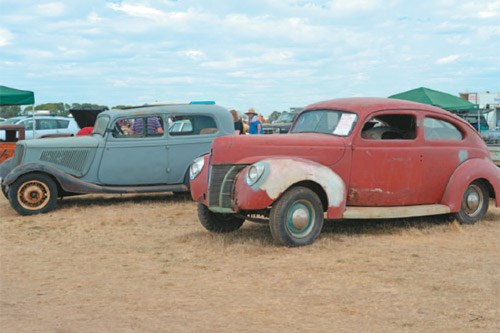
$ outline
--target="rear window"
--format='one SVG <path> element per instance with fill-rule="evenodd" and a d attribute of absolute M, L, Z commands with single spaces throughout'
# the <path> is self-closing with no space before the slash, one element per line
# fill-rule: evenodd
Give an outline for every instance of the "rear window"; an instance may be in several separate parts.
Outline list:
<path fill-rule="evenodd" d="M 435 140 L 457 141 L 461 141 L 463 138 L 463 134 L 456 126 L 449 122 L 444 120 L 430 117 L 426 117 L 424 120 L 424 127 L 425 139 L 430 141 Z"/>

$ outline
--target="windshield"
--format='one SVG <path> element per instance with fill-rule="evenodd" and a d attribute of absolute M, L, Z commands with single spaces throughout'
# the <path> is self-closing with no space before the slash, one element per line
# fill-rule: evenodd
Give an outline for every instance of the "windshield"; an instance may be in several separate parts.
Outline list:
<path fill-rule="evenodd" d="M 8 118 L 10 119 L 6 119 L 3 123 L 4 124 L 15 124 L 17 123 L 22 119 L 24 118 Z"/>
<path fill-rule="evenodd" d="M 295 122 L 290 132 L 293 133 L 300 133 L 307 132 L 331 134 L 341 136 L 348 136 L 351 132 L 357 120 L 357 114 L 348 112 L 327 110 L 315 110 L 311 111 L 302 112 Z"/>
<path fill-rule="evenodd" d="M 104 136 L 107 127 L 109 122 L 109 117 L 107 116 L 100 116 L 102 117 L 97 117 L 92 134 L 98 134 L 102 136 Z"/>
<path fill-rule="evenodd" d="M 275 122 L 278 123 L 291 123 L 293 120 L 295 115 L 296 115 L 295 113 L 283 112 L 276 120 Z"/>

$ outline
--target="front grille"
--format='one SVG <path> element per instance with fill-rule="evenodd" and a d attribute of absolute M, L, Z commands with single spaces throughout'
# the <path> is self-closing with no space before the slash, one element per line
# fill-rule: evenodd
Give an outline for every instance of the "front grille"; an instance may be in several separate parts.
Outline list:
<path fill-rule="evenodd" d="M 89 154 L 89 150 L 44 150 L 41 155 L 40 160 L 68 168 L 75 171 L 79 174 L 83 173 L 86 163 L 85 163 Z"/>
<path fill-rule="evenodd" d="M 232 196 L 235 179 L 237 175 L 246 165 L 237 165 L 226 164 L 222 165 L 212 165 L 210 179 L 208 197 L 208 201 L 209 207 L 232 208 Z"/>

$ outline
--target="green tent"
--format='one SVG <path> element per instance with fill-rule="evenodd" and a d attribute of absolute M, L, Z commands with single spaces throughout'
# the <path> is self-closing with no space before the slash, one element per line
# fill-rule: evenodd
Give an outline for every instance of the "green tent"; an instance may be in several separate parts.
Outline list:
<path fill-rule="evenodd" d="M 392 95 L 388 98 L 407 100 L 435 106 L 451 112 L 458 112 L 478 110 L 478 105 L 465 100 L 459 97 L 446 93 L 423 87 Z"/>
<path fill-rule="evenodd" d="M 30 91 L 19 90 L 0 85 L 0 105 L 34 105 L 34 93 Z"/>

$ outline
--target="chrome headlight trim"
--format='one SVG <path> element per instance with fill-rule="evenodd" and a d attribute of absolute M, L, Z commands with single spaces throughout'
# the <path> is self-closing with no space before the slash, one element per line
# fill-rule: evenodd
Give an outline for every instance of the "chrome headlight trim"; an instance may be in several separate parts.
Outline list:
<path fill-rule="evenodd" d="M 203 169 L 205 162 L 205 160 L 203 156 L 202 156 L 193 160 L 189 170 L 190 178 L 192 180 L 193 180 L 200 174 Z"/>
<path fill-rule="evenodd" d="M 262 163 L 257 163 L 250 166 L 246 174 L 246 183 L 249 187 L 253 185 L 260 179 L 263 174 L 265 170 L 265 165 Z"/>

